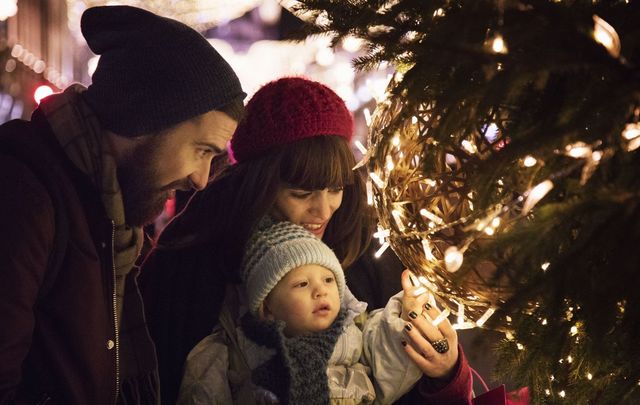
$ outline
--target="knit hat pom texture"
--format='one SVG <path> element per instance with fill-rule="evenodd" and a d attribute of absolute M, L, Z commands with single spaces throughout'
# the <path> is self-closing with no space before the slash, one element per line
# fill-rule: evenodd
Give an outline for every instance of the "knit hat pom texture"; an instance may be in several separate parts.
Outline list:
<path fill-rule="evenodd" d="M 302 227 L 289 222 L 284 221 L 271 224 L 257 230 L 248 242 L 242 266 L 242 277 L 245 284 L 250 311 L 256 314 L 265 298 L 283 277 L 290 271 L 303 265 L 314 264 L 327 268 L 334 273 L 340 297 L 342 299 L 345 287 L 345 277 L 339 261 L 331 249 L 319 239 Z"/>
<path fill-rule="evenodd" d="M 332 90 L 323 84 L 300 77 L 285 77 L 267 84 L 257 91 L 247 104 L 247 117 L 238 127 L 231 141 L 231 146 L 235 160 L 241 162 L 261 157 L 272 148 L 299 140 L 316 136 L 331 135 L 343 137 L 349 142 L 353 134 L 353 119 L 343 100 Z"/>

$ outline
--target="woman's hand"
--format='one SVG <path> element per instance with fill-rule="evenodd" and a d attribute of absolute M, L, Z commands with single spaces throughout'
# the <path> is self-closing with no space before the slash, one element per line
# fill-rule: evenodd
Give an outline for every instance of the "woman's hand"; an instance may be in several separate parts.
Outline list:
<path fill-rule="evenodd" d="M 435 302 L 429 303 L 429 295 L 423 286 L 414 286 L 410 278 L 415 276 L 408 270 L 404 270 L 401 277 L 402 286 L 404 291 L 402 319 L 406 321 L 405 330 L 408 339 L 402 342 L 409 357 L 422 371 L 426 376 L 434 378 L 444 378 L 450 375 L 458 360 L 458 341 L 457 334 L 448 320 L 444 319 L 436 325 L 432 324 L 441 313 L 435 306 Z"/>

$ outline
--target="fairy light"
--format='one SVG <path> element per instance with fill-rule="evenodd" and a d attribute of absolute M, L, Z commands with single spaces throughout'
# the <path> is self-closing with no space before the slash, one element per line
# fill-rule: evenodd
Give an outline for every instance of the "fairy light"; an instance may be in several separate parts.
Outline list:
<path fill-rule="evenodd" d="M 363 113 L 365 120 L 366 125 L 369 127 L 371 126 L 372 120 L 371 112 L 370 112 L 369 108 L 364 108 L 363 111 Z"/>
<path fill-rule="evenodd" d="M 433 326 L 437 326 L 443 321 L 448 318 L 448 317 L 450 314 L 450 310 L 445 308 L 432 322 Z"/>
<path fill-rule="evenodd" d="M 398 147 L 400 144 L 400 137 L 397 135 L 392 138 L 392 145 L 396 147 Z"/>
<path fill-rule="evenodd" d="M 370 172 L 369 175 L 378 188 L 382 189 L 385 185 L 381 178 L 374 172 Z"/>
<path fill-rule="evenodd" d="M 528 155 L 523 160 L 523 165 L 526 167 L 532 167 L 536 165 L 537 163 L 537 159 L 532 156 Z"/>
<path fill-rule="evenodd" d="M 508 50 L 505 42 L 501 34 L 500 33 L 496 33 L 491 42 L 491 50 L 496 53 L 500 54 L 504 54 L 508 53 Z"/>
<path fill-rule="evenodd" d="M 373 206 L 374 202 L 374 199 L 372 185 L 370 179 L 367 179 L 367 181 L 365 183 L 367 199 L 367 203 L 369 206 Z"/>
<path fill-rule="evenodd" d="M 421 243 L 424 251 L 425 257 L 428 261 L 435 261 L 437 260 L 433 254 L 431 248 L 430 242 L 426 239 L 422 239 Z"/>
<path fill-rule="evenodd" d="M 612 57 L 617 58 L 619 57 L 621 48 L 619 36 L 613 27 L 603 19 L 596 15 L 593 16 L 594 26 L 593 36 L 596 42 L 597 42 L 604 46 Z"/>
<path fill-rule="evenodd" d="M 592 380 L 593 378 L 593 376 L 589 371 L 586 376 L 588 380 Z"/>
<path fill-rule="evenodd" d="M 416 116 L 412 116 L 411 121 L 412 125 L 414 125 L 418 123 L 418 118 Z"/>
<path fill-rule="evenodd" d="M 446 269 L 450 272 L 456 272 L 461 267 L 463 260 L 463 253 L 455 246 L 451 246 L 445 250 L 445 263 Z"/>
<path fill-rule="evenodd" d="M 445 12 L 444 9 L 440 8 L 439 8 L 434 11 L 433 16 L 435 18 L 444 16 Z"/>
<path fill-rule="evenodd" d="M 563 398 L 565 398 L 566 394 L 564 390 L 562 390 L 559 392 L 559 396 Z"/>
<path fill-rule="evenodd" d="M 527 194 L 527 198 L 525 202 L 523 207 L 522 212 L 525 215 L 554 187 L 552 180 L 546 180 L 533 187 Z"/>
<path fill-rule="evenodd" d="M 592 151 L 591 147 L 583 142 L 579 142 L 572 144 L 565 147 L 566 152 L 568 156 L 575 158 L 584 158 L 591 155 Z"/>
<path fill-rule="evenodd" d="M 627 140 L 631 140 L 640 137 L 640 124 L 638 123 L 630 123 L 626 124 L 625 128 L 622 133 L 623 138 Z"/>
<path fill-rule="evenodd" d="M 544 271 L 546 271 L 550 265 L 550 263 L 548 262 L 546 262 L 541 265 L 541 269 Z"/>
<path fill-rule="evenodd" d="M 420 214 L 436 224 L 440 225 L 444 223 L 444 220 L 435 214 L 431 212 L 424 208 L 423 208 L 419 210 Z"/>
<path fill-rule="evenodd" d="M 375 253 L 374 256 L 376 258 L 380 258 L 384 252 L 388 249 L 390 245 L 388 241 L 385 241 Z"/>
<path fill-rule="evenodd" d="M 471 154 L 473 154 L 477 152 L 477 150 L 476 146 L 469 141 L 467 140 L 463 140 L 461 143 L 461 145 L 465 150 Z"/>
<path fill-rule="evenodd" d="M 393 158 L 389 155 L 387 155 L 386 158 L 386 168 L 389 172 L 393 170 L 395 167 L 393 160 Z"/>
<path fill-rule="evenodd" d="M 453 302 L 457 304 L 457 324 L 460 324 L 464 323 L 464 305 L 460 302 L 455 301 Z"/>
<path fill-rule="evenodd" d="M 354 144 L 361 154 L 366 155 L 368 151 L 366 147 L 364 146 L 360 140 L 356 140 L 354 143 Z"/>
<path fill-rule="evenodd" d="M 543 326 L 547 325 L 548 323 L 546 318 L 542 320 L 541 323 Z"/>
<path fill-rule="evenodd" d="M 386 229 L 382 229 L 381 227 L 378 227 L 378 230 L 373 235 L 374 238 L 377 238 L 380 244 L 383 244 L 386 238 L 390 236 L 390 230 Z"/>
<path fill-rule="evenodd" d="M 495 313 L 496 309 L 492 307 L 491 306 L 476 322 L 477 326 L 482 327 L 491 316 Z"/>
<path fill-rule="evenodd" d="M 567 357 L 567 361 L 568 363 L 572 363 L 573 359 L 571 355 L 570 355 L 568 356 Z"/>
<path fill-rule="evenodd" d="M 493 227 L 489 226 L 484 228 L 484 233 L 490 236 L 494 235 L 495 231 L 495 229 Z"/>
<path fill-rule="evenodd" d="M 549 396 L 551 395 L 551 391 L 549 389 L 545 389 L 545 395 Z"/>
<path fill-rule="evenodd" d="M 519 351 L 520 349 L 521 351 L 525 349 L 524 345 L 520 343 L 517 343 L 516 345 Z"/>
<path fill-rule="evenodd" d="M 491 222 L 491 226 L 493 226 L 495 228 L 499 227 L 500 223 L 501 223 L 501 219 L 498 217 L 494 217 Z"/>
<path fill-rule="evenodd" d="M 570 328 L 570 335 L 573 336 L 577 335 L 578 333 L 578 329 L 576 325 L 575 325 Z"/>
<path fill-rule="evenodd" d="M 640 123 L 630 123 L 625 126 L 625 128 L 622 133 L 622 137 L 626 140 L 629 141 L 626 146 L 626 150 L 629 152 L 636 150 L 640 147 Z"/>
<path fill-rule="evenodd" d="M 392 210 L 392 215 L 395 221 L 398 226 L 400 232 L 404 231 L 406 229 L 402 220 L 402 216 L 401 211 L 393 209 L 395 210 Z"/>

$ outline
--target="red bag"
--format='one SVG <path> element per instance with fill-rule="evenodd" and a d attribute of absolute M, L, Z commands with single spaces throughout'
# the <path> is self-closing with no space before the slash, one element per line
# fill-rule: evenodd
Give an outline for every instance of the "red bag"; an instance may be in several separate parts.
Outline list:
<path fill-rule="evenodd" d="M 530 405 L 528 387 L 524 387 L 516 391 L 511 392 L 507 394 L 504 384 L 490 390 L 482 378 L 477 371 L 470 367 L 472 374 L 472 381 L 474 373 L 476 375 L 482 384 L 486 391 L 486 392 L 472 399 L 472 405 Z"/>

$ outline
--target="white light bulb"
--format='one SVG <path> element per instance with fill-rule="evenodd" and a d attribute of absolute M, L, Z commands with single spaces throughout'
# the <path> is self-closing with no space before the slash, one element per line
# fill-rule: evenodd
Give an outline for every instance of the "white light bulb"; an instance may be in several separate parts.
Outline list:
<path fill-rule="evenodd" d="M 552 180 L 545 180 L 534 187 L 530 190 L 524 203 L 522 213 L 525 215 L 554 187 Z"/>
<path fill-rule="evenodd" d="M 450 272 L 456 272 L 461 267 L 463 260 L 463 253 L 455 246 L 451 246 L 445 250 L 445 263 L 446 269 Z"/>
<path fill-rule="evenodd" d="M 619 57 L 621 48 L 619 36 L 613 27 L 603 19 L 596 15 L 593 16 L 594 26 L 594 30 L 593 34 L 595 41 L 599 43 L 605 47 L 611 56 L 615 58 Z"/>
<path fill-rule="evenodd" d="M 523 160 L 523 165 L 526 167 L 532 167 L 536 165 L 537 163 L 537 159 L 532 156 L 526 156 Z"/>

